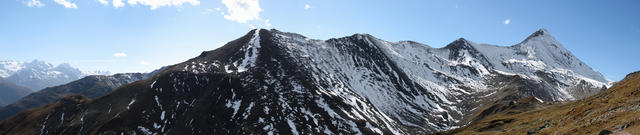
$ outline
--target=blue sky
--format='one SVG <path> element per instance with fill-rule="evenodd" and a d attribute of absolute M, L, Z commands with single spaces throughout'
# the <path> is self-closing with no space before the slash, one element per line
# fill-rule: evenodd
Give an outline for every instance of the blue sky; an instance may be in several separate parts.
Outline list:
<path fill-rule="evenodd" d="M 441 47 L 461 37 L 480 43 L 486 43 L 507 46 L 519 43 L 536 30 L 545 28 L 576 56 L 611 80 L 619 80 L 627 74 L 640 69 L 640 43 L 640 1 L 630 0 L 600 1 L 570 1 L 545 0 L 531 1 L 499 0 L 476 1 L 472 0 L 405 0 L 401 1 L 379 0 L 271 0 L 265 1 L 247 0 L 47 0 L 2 0 L 0 4 L 0 60 L 10 60 L 29 61 L 36 59 L 57 63 L 69 63 L 83 70 L 105 70 L 113 72 L 147 72 L 165 65 L 175 64 L 196 56 L 203 51 L 216 49 L 225 43 L 243 35 L 253 27 L 278 29 L 282 31 L 299 33 L 315 39 L 323 39 L 346 36 L 356 33 L 367 33 L 388 41 L 411 40 L 427 44 L 433 47 Z"/>

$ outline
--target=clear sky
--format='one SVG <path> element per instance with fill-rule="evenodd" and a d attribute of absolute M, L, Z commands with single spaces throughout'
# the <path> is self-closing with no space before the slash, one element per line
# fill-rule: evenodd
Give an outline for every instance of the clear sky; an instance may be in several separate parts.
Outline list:
<path fill-rule="evenodd" d="M 604 0 L 600 1 L 568 0 L 531 0 L 525 1 L 505 0 L 307 0 L 121 0 L 1 0 L 0 5 L 0 60 L 30 61 L 36 59 L 57 63 L 69 63 L 83 70 L 104 70 L 114 72 L 147 72 L 165 65 L 175 64 L 196 56 L 203 51 L 215 49 L 227 42 L 246 34 L 252 27 L 265 28 L 275 28 L 282 31 L 299 33 L 315 39 L 326 39 L 351 35 L 355 33 L 367 33 L 387 41 L 411 40 L 427 44 L 433 47 L 442 47 L 458 38 L 463 37 L 477 43 L 485 43 L 507 46 L 519 43 L 532 33 L 541 28 L 545 28 L 570 51 L 584 62 L 605 75 L 608 79 L 617 81 L 629 73 L 640 69 L 640 0 Z"/>

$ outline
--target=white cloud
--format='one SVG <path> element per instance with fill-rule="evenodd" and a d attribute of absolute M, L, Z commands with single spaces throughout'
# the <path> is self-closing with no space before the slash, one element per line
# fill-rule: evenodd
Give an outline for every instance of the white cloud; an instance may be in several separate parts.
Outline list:
<path fill-rule="evenodd" d="M 113 56 L 118 57 L 125 57 L 128 55 L 125 53 L 114 53 Z"/>
<path fill-rule="evenodd" d="M 214 9 L 217 11 L 220 11 L 221 9 L 222 8 L 218 7 Z"/>
<path fill-rule="evenodd" d="M 512 20 L 508 19 L 504 21 L 504 24 L 510 24 L 512 22 L 510 21 Z"/>
<path fill-rule="evenodd" d="M 154 10 L 160 7 L 167 6 L 181 6 L 184 4 L 197 5 L 201 4 L 199 0 L 111 0 L 113 7 L 118 8 L 123 7 L 127 4 L 133 6 L 139 5 L 144 6 L 148 6 L 152 10 Z M 62 5 L 66 8 L 78 8 L 77 4 L 68 0 L 52 0 L 56 3 Z M 41 7 L 45 5 L 39 1 L 41 0 L 27 0 L 26 2 L 27 6 L 32 7 Z M 107 5 L 109 5 L 109 0 L 97 0 L 100 4 Z"/>
<path fill-rule="evenodd" d="M 108 5 L 108 1 L 106 0 L 99 0 L 97 1 L 104 5 Z"/>
<path fill-rule="evenodd" d="M 264 22 L 266 27 L 270 27 L 271 25 L 269 18 L 268 20 L 267 18 Z"/>
<path fill-rule="evenodd" d="M 77 8 L 77 5 L 74 3 L 70 2 L 66 0 L 54 0 L 55 3 L 62 5 L 66 8 Z"/>
<path fill-rule="evenodd" d="M 114 7 L 117 8 L 119 8 L 125 6 L 125 4 L 121 1 L 123 0 L 113 0 L 112 2 Z"/>
<path fill-rule="evenodd" d="M 124 6 L 124 3 L 120 0 L 112 0 L 112 4 L 114 8 L 119 8 Z"/>
<path fill-rule="evenodd" d="M 254 25 L 250 24 L 248 24 L 248 27 L 252 29 L 256 29 L 256 27 Z"/>
<path fill-rule="evenodd" d="M 310 5 L 306 4 L 305 4 L 304 8 L 305 10 L 311 8 Z"/>
<path fill-rule="evenodd" d="M 139 63 L 142 65 L 149 66 L 150 65 L 146 60 L 145 62 L 144 60 Z"/>
<path fill-rule="evenodd" d="M 194 6 L 200 4 L 200 1 L 198 0 L 128 0 L 127 2 L 128 4 L 133 6 L 134 5 L 141 4 L 139 5 L 149 6 L 151 10 L 153 10 L 163 6 L 180 6 L 184 4 L 190 4 Z"/>
<path fill-rule="evenodd" d="M 45 5 L 38 0 L 30 0 L 27 2 L 27 6 L 30 7 L 42 7 Z"/>
<path fill-rule="evenodd" d="M 228 20 L 235 21 L 239 23 L 245 23 L 248 21 L 260 19 L 259 13 L 263 11 L 260 7 L 259 2 L 258 0 L 222 0 L 222 3 L 226 6 L 228 14 L 224 14 L 224 18 Z"/>

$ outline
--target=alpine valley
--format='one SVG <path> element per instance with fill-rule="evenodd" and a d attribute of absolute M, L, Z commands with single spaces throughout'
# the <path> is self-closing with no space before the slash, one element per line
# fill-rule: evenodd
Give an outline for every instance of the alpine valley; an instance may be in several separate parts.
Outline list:
<path fill-rule="evenodd" d="M 366 34 L 357 34 L 346 37 L 323 40 L 310 39 L 302 35 L 275 30 L 255 29 L 217 49 L 204 52 L 197 57 L 165 68 L 146 79 L 123 85 L 104 96 L 79 95 L 67 96 L 52 104 L 23 111 L 0 122 L 0 134 L 429 134 L 466 126 L 500 112 L 500 109 L 484 109 L 500 103 L 514 103 L 528 99 L 548 103 L 573 101 L 586 98 L 606 90 L 612 83 L 570 53 L 545 29 L 538 30 L 519 44 L 508 46 L 480 44 L 461 38 L 442 48 L 434 48 L 412 41 L 388 42 Z"/>

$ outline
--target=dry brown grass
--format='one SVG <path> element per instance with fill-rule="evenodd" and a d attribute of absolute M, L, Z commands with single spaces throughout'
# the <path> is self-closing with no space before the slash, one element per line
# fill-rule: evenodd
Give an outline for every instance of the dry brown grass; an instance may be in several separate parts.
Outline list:
<path fill-rule="evenodd" d="M 591 97 L 573 102 L 557 104 L 544 108 L 517 114 L 508 114 L 504 112 L 489 116 L 464 128 L 441 133 L 442 134 L 476 134 L 480 135 L 485 134 L 526 134 L 530 133 L 541 134 L 577 134 L 581 135 L 590 134 L 597 134 L 604 130 L 621 133 L 626 132 L 633 135 L 640 134 L 640 73 L 636 73 L 630 75 L 625 79 L 608 90 Z"/>

